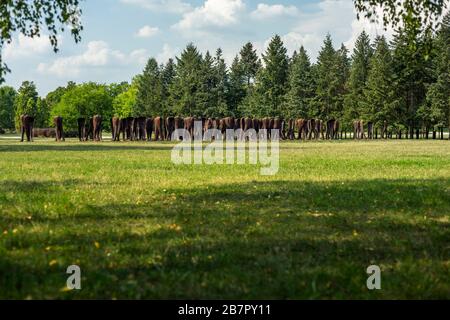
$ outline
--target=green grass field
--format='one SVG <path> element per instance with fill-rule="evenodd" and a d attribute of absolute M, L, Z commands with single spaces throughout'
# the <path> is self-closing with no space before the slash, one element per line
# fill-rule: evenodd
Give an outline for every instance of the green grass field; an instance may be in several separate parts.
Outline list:
<path fill-rule="evenodd" d="M 279 174 L 261 177 L 258 165 L 173 165 L 170 160 L 171 143 L 79 143 L 74 140 L 59 144 L 43 140 L 21 144 L 8 139 L 0 141 L 0 298 L 61 299 L 86 298 L 186 298 L 313 299 L 450 298 L 450 141 L 398 141 L 281 142 Z M 82 290 L 65 291 L 67 265 L 79 264 L 82 274 Z M 381 290 L 368 291 L 366 268 L 373 263 L 381 267 Z"/>

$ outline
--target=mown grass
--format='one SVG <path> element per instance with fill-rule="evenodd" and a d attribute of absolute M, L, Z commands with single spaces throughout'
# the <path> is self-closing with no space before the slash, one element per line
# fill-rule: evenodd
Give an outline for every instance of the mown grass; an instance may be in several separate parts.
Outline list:
<path fill-rule="evenodd" d="M 339 298 L 365 299 L 396 298 L 450 298 L 450 145 L 448 141 L 288 142 L 281 143 L 280 170 L 276 176 L 261 176 L 258 165 L 173 165 L 170 160 L 171 143 L 91 143 L 39 141 L 32 144 L 0 140 L 0 298 L 106 298 L 286 298 L 290 299 Z M 82 290 L 66 292 L 67 265 L 78 264 L 82 271 Z M 382 272 L 382 290 L 369 291 L 366 287 L 366 267 L 372 264 L 380 265 Z"/>

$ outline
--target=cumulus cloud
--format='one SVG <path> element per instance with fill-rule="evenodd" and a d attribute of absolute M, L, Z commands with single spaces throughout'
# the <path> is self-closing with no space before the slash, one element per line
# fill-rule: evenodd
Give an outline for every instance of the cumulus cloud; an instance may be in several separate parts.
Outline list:
<path fill-rule="evenodd" d="M 173 26 L 172 28 L 185 32 L 195 29 L 199 30 L 203 28 L 212 26 L 223 27 L 235 24 L 238 22 L 239 14 L 245 10 L 245 3 L 241 0 L 206 0 L 202 6 L 196 8 L 192 11 L 185 13 L 180 21 Z"/>
<path fill-rule="evenodd" d="M 136 34 L 137 37 L 144 38 L 149 38 L 155 35 L 159 32 L 159 28 L 157 27 L 151 27 L 147 25 L 138 30 L 138 31 Z"/>
<path fill-rule="evenodd" d="M 165 43 L 162 50 L 158 55 L 157 53 L 156 60 L 160 63 L 167 63 L 167 62 L 170 58 L 174 59 L 176 55 L 180 52 L 179 48 L 172 48 L 169 44 Z"/>
<path fill-rule="evenodd" d="M 352 50 L 357 37 L 364 30 L 371 35 L 372 40 L 376 35 L 386 34 L 391 36 L 392 30 L 384 31 L 381 25 L 374 24 L 365 19 L 357 20 L 354 5 L 352 0 L 324 0 L 316 4 L 316 11 L 307 13 L 299 12 L 297 22 L 289 32 L 281 35 L 289 54 L 303 45 L 312 59 L 315 60 L 321 48 L 326 34 L 331 33 L 335 48 L 339 48 L 342 42 L 350 50 Z M 270 39 L 258 44 L 258 48 L 262 51 L 266 49 Z"/>
<path fill-rule="evenodd" d="M 59 77 L 73 76 L 74 77 L 79 76 L 83 69 L 88 69 L 105 67 L 109 67 L 117 65 L 122 66 L 137 63 L 144 64 L 147 56 L 147 51 L 143 49 L 135 50 L 128 54 L 123 53 L 117 50 L 112 50 L 106 42 L 102 41 L 92 41 L 88 43 L 86 51 L 78 55 L 57 58 L 54 62 L 48 64 L 46 63 L 40 63 L 36 69 L 41 73 L 55 75 Z"/>
<path fill-rule="evenodd" d="M 3 51 L 3 55 L 6 60 L 11 60 L 15 59 L 28 57 L 48 53 L 52 51 L 52 47 L 49 40 L 47 35 L 42 35 L 41 37 L 29 38 L 22 34 L 19 34 L 18 37 L 13 39 L 11 43 L 7 44 L 6 45 Z M 59 37 L 57 41 L 62 42 L 62 37 Z"/>
<path fill-rule="evenodd" d="M 191 5 L 180 0 L 119 0 L 125 4 L 135 5 L 151 11 L 158 12 L 166 12 L 180 14 L 191 10 L 192 9 Z"/>
<path fill-rule="evenodd" d="M 250 13 L 251 18 L 258 20 L 263 20 L 282 17 L 283 16 L 289 16 L 294 17 L 298 15 L 299 11 L 297 7 L 293 6 L 285 6 L 281 4 L 268 5 L 264 3 L 260 3 L 255 10 Z"/>

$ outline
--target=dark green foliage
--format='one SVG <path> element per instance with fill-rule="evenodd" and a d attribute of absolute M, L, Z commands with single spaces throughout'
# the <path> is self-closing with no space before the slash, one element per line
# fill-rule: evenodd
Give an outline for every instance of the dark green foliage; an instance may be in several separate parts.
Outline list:
<path fill-rule="evenodd" d="M 161 71 L 157 62 L 154 58 L 150 58 L 142 74 L 138 76 L 136 80 L 137 84 L 137 92 L 135 108 L 132 111 L 132 116 L 152 116 L 165 115 L 168 111 L 163 109 L 163 85 L 161 77 Z"/>
<path fill-rule="evenodd" d="M 448 6 L 448 0 L 434 0 L 432 1 L 414 0 L 354 0 L 358 18 L 361 14 L 372 21 L 382 20 L 385 27 L 390 26 L 393 28 L 401 27 L 405 30 L 404 39 L 405 43 L 411 51 L 416 51 L 418 47 L 422 47 L 421 53 L 425 56 L 431 52 L 432 46 L 430 42 L 424 44 L 417 40 L 424 31 L 433 32 L 439 24 L 439 20 L 442 14 Z"/>
<path fill-rule="evenodd" d="M 435 56 L 433 60 L 433 68 L 436 81 L 428 87 L 428 90 L 426 94 L 426 102 L 420 110 L 423 114 L 428 116 L 427 120 L 429 121 L 431 125 L 438 127 L 442 127 L 446 125 L 450 128 L 450 44 L 450 12 L 443 19 L 442 27 L 439 31 L 435 41 L 434 46 L 436 49 Z"/>
<path fill-rule="evenodd" d="M 310 116 L 326 119 L 330 116 L 335 114 L 340 111 L 338 104 L 338 94 L 341 84 L 339 80 L 341 71 L 336 68 L 338 54 L 335 50 L 332 43 L 331 37 L 328 33 L 320 52 L 319 53 L 317 64 L 314 71 L 314 76 L 316 83 L 316 90 L 312 108 L 310 114 Z"/>
<path fill-rule="evenodd" d="M 367 33 L 363 31 L 357 39 L 355 45 L 352 56 L 352 63 L 350 75 L 348 83 L 348 93 L 345 99 L 345 119 L 346 123 L 350 123 L 356 119 L 360 119 L 364 113 L 362 104 L 363 98 L 363 94 L 369 74 L 370 62 L 373 53 L 373 49 L 370 42 L 370 39 Z"/>
<path fill-rule="evenodd" d="M 285 107 L 283 109 L 283 113 L 285 117 L 294 118 L 299 117 L 306 118 L 310 115 L 311 101 L 314 96 L 314 81 L 312 74 L 311 63 L 306 51 L 302 45 L 297 55 L 296 51 L 292 58 L 289 77 L 289 90 L 286 95 Z"/>
<path fill-rule="evenodd" d="M 397 116 L 396 111 L 398 102 L 394 94 L 393 85 L 394 77 L 392 56 L 388 45 L 384 37 L 378 37 L 375 42 L 375 50 L 372 58 L 370 62 L 370 72 L 367 79 L 366 84 L 363 90 L 363 96 L 361 102 L 361 117 L 369 121 L 374 122 L 376 126 L 381 126 L 384 121 L 389 121 L 391 126 Z"/>
<path fill-rule="evenodd" d="M 228 68 L 224 60 L 222 50 L 218 48 L 214 56 L 207 52 L 203 56 L 193 44 L 189 44 L 175 62 L 171 59 L 165 64 L 159 65 L 153 57 L 149 59 L 142 74 L 136 76 L 131 86 L 126 82 L 103 85 L 92 83 L 81 85 L 70 83 L 49 93 L 45 99 L 39 100 L 34 83 L 24 82 L 15 103 L 16 113 L 4 106 L 2 113 L 6 123 L 15 114 L 18 125 L 18 114 L 29 113 L 35 115 L 39 126 L 49 126 L 54 115 L 62 115 L 74 127 L 77 116 L 90 117 L 96 112 L 106 116 L 116 115 L 121 117 L 171 115 L 204 117 L 247 116 L 254 117 L 279 116 L 285 118 L 319 118 L 323 120 L 340 119 L 343 130 L 352 130 L 353 119 L 361 119 L 373 122 L 379 127 L 386 121 L 394 129 L 425 127 L 441 127 L 449 125 L 449 17 L 446 16 L 438 33 L 432 34 L 425 29 L 416 41 L 416 50 L 410 49 L 404 30 L 398 30 L 390 47 L 383 37 L 378 37 L 373 45 L 366 32 L 362 32 L 357 40 L 350 60 L 347 48 L 343 45 L 335 51 L 330 34 L 325 38 L 316 63 L 311 63 L 303 46 L 289 58 L 280 37 L 274 35 L 263 57 L 263 66 L 250 42 L 245 45 Z M 8 96 L 0 95 L 2 105 L 8 105 Z M 426 55 L 428 43 L 433 43 L 434 51 Z M 105 101 L 97 103 L 104 94 L 108 96 Z"/>
<path fill-rule="evenodd" d="M 261 116 L 281 116 L 282 112 L 281 108 L 283 104 L 285 95 L 287 91 L 288 77 L 288 72 L 289 60 L 287 55 L 287 51 L 281 39 L 278 35 L 275 35 L 270 42 L 268 47 L 262 57 L 263 58 L 264 66 L 257 75 L 255 90 L 257 105 L 256 115 Z"/>
<path fill-rule="evenodd" d="M 80 20 L 81 10 L 79 7 L 80 0 L 59 0 L 57 1 L 45 0 L 23 1 L 13 0 L 0 2 L 0 85 L 4 80 L 5 73 L 9 71 L 8 67 L 2 62 L 1 50 L 5 42 L 9 43 L 14 33 L 19 32 L 28 37 L 40 37 L 42 29 L 50 33 L 49 37 L 51 44 L 56 52 L 58 49 L 58 38 L 57 36 L 59 32 L 64 32 L 65 28 L 69 29 L 76 43 L 81 40 L 80 34 L 82 30 L 81 19 Z"/>
<path fill-rule="evenodd" d="M 239 62 L 245 82 L 248 86 L 255 81 L 256 76 L 258 72 L 261 68 L 261 63 L 256 51 L 257 50 L 253 48 L 253 44 L 251 42 L 247 42 L 243 47 L 240 52 L 240 58 Z"/>
<path fill-rule="evenodd" d="M 245 77 L 244 72 L 239 60 L 238 55 L 234 59 L 230 68 L 229 81 L 229 87 L 228 100 L 229 112 L 237 116 L 239 113 L 238 108 L 241 104 L 246 95 Z"/>
<path fill-rule="evenodd" d="M 14 88 L 6 86 L 2 86 L 4 87 L 0 87 L 0 129 L 14 129 L 15 126 L 14 121 L 14 104 L 16 97 L 17 93 Z"/>
<path fill-rule="evenodd" d="M 182 53 L 180 57 L 177 56 L 176 75 L 170 88 L 170 101 L 172 109 L 172 113 L 176 115 L 191 116 L 201 116 L 204 110 L 202 110 L 199 101 L 203 98 L 201 92 L 203 86 L 202 77 L 202 72 L 204 69 L 203 59 L 201 55 L 193 44 L 189 44 Z"/>

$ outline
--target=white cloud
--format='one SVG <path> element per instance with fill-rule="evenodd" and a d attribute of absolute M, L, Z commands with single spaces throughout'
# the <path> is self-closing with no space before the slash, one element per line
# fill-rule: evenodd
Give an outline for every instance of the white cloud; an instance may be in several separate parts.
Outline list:
<path fill-rule="evenodd" d="M 128 54 L 123 53 L 117 50 L 112 50 L 106 42 L 102 41 L 90 41 L 87 46 L 87 50 L 83 53 L 79 55 L 58 58 L 53 62 L 49 64 L 44 63 L 40 63 L 36 69 L 41 73 L 55 75 L 61 77 L 72 76 L 74 77 L 79 76 L 83 69 L 88 69 L 112 66 L 117 65 L 122 66 L 137 63 L 144 64 L 147 56 L 147 51 L 143 49 L 135 50 Z"/>
<path fill-rule="evenodd" d="M 364 30 L 370 35 L 372 39 L 377 35 L 385 34 L 390 35 L 392 31 L 384 32 L 382 26 L 373 24 L 366 20 L 362 19 L 357 21 L 353 0 L 323 0 L 317 4 L 317 11 L 310 13 L 298 12 L 296 25 L 288 32 L 281 35 L 283 41 L 290 55 L 303 45 L 314 62 L 321 48 L 326 34 L 330 33 L 332 37 L 334 45 L 336 49 L 340 47 L 341 43 L 345 44 L 349 50 L 353 49 L 354 43 L 358 35 Z M 270 39 L 257 43 L 258 52 L 262 52 L 266 49 Z"/>
<path fill-rule="evenodd" d="M 352 22 L 351 27 L 351 35 L 349 39 L 343 43 L 349 50 L 353 50 L 356 40 L 362 31 L 364 31 L 369 35 L 372 40 L 379 35 L 385 35 L 388 41 L 392 39 L 394 34 L 394 30 L 392 27 L 388 27 L 385 31 L 382 21 L 372 22 L 365 18 L 361 17 L 359 21 L 356 17 Z M 382 10 L 376 10 L 381 17 L 382 14 Z"/>
<path fill-rule="evenodd" d="M 159 28 L 157 27 L 151 27 L 147 25 L 138 30 L 138 31 L 136 34 L 137 37 L 145 38 L 149 38 L 155 35 L 159 32 Z"/>
<path fill-rule="evenodd" d="M 29 38 L 22 34 L 19 34 L 18 37 L 13 39 L 11 43 L 5 45 L 3 52 L 3 56 L 7 59 L 15 59 L 28 57 L 51 52 L 52 48 L 49 40 L 47 35 L 42 35 L 41 37 Z M 58 37 L 59 45 L 63 38 Z"/>
<path fill-rule="evenodd" d="M 251 18 L 258 20 L 262 20 L 282 17 L 283 16 L 289 16 L 294 17 L 298 15 L 299 11 L 297 7 L 293 6 L 285 6 L 281 4 L 268 5 L 268 4 L 261 3 L 257 5 L 257 9 L 250 13 Z"/>
<path fill-rule="evenodd" d="M 172 48 L 169 44 L 165 43 L 162 50 L 158 55 L 157 53 L 156 60 L 160 63 L 167 63 L 167 62 L 170 58 L 174 59 L 176 55 L 180 52 L 179 48 Z"/>
<path fill-rule="evenodd" d="M 119 0 L 125 4 L 136 5 L 148 10 L 156 12 L 166 12 L 179 14 L 192 10 L 191 5 L 180 0 Z"/>
<path fill-rule="evenodd" d="M 207 27 L 214 26 L 223 27 L 235 24 L 238 22 L 239 14 L 245 10 L 245 5 L 242 0 L 206 0 L 203 5 L 194 9 L 193 11 L 185 13 L 180 21 L 172 27 L 183 32 L 188 32 L 193 29 L 197 29 L 198 30 Z"/>

